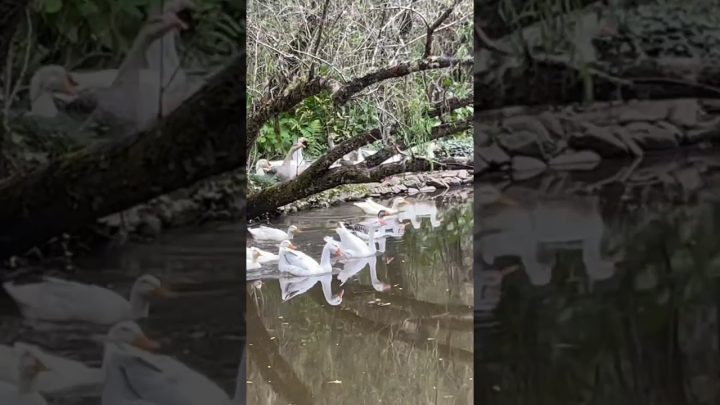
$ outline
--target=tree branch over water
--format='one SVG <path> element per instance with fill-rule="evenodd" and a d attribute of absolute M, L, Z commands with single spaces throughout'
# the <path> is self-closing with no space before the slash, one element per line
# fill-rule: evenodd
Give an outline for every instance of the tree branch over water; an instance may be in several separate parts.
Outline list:
<path fill-rule="evenodd" d="M 151 129 L 132 137 L 111 142 L 99 149 L 93 148 L 66 155 L 26 175 L 0 183 L 0 257 L 16 253 L 42 243 L 59 234 L 72 231 L 91 223 L 96 219 L 125 209 L 179 188 L 186 187 L 204 178 L 241 167 L 246 163 L 242 140 L 242 119 L 232 120 L 244 103 L 244 81 L 242 75 L 237 74 L 245 65 L 245 55 L 241 54 L 167 118 Z"/>
<path fill-rule="evenodd" d="M 377 182 L 388 176 L 409 172 L 414 172 L 443 169 L 468 168 L 454 163 L 433 162 L 420 158 L 416 158 L 369 168 L 364 165 L 343 166 L 332 169 L 327 169 L 334 161 L 342 157 L 345 151 L 351 151 L 361 146 L 372 142 L 379 133 L 377 129 L 345 141 L 313 163 L 310 167 L 293 180 L 264 189 L 248 197 L 247 212 L 247 218 L 254 218 L 289 203 L 344 184 L 355 184 Z M 465 131 L 471 128 L 472 122 L 470 118 L 459 122 L 439 125 L 434 128 L 428 140 L 438 139 L 447 136 Z"/>

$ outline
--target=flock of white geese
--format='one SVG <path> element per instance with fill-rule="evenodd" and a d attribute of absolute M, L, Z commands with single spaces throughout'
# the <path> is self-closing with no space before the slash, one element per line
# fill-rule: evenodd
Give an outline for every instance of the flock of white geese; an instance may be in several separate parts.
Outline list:
<path fill-rule="evenodd" d="M 146 129 L 151 126 L 161 117 L 169 114 L 203 85 L 204 80 L 191 80 L 181 66 L 176 47 L 176 37 L 180 31 L 188 28 L 187 23 L 178 16 L 195 8 L 191 0 L 174 0 L 166 3 L 162 11 L 152 10 L 137 35 L 131 47 L 118 68 L 94 71 L 69 72 L 61 65 L 46 65 L 36 71 L 30 81 L 31 110 L 27 114 L 33 117 L 53 118 L 61 114 L 72 112 L 88 116 L 93 113 L 118 119 L 135 131 Z M 66 102 L 62 110 L 58 108 L 57 99 Z"/>
<path fill-rule="evenodd" d="M 282 181 L 288 181 L 293 179 L 298 176 L 308 168 L 313 162 L 305 158 L 303 152 L 309 145 L 308 139 L 304 137 L 300 137 L 291 147 L 283 161 L 273 161 L 263 158 L 256 161 L 254 173 L 259 176 L 275 175 Z M 364 162 L 366 158 L 378 152 L 370 147 L 361 147 L 345 155 L 328 167 L 333 168 L 343 166 L 356 165 Z M 409 157 L 403 153 L 397 153 L 379 164 L 383 165 L 400 162 Z M 433 141 L 427 144 L 422 151 L 429 158 L 434 158 L 434 152 L 438 147 L 437 143 Z M 328 139 L 329 147 L 332 150 L 335 146 L 332 134 Z M 418 150 L 417 146 L 410 149 Z"/>
<path fill-rule="evenodd" d="M 274 246 L 277 250 L 277 254 L 256 246 L 246 247 L 246 267 L 250 272 L 262 273 L 279 271 L 279 281 L 283 302 L 306 292 L 319 282 L 327 304 L 335 306 L 341 304 L 343 293 L 335 294 L 330 290 L 333 273 L 333 264 L 340 262 L 343 266 L 337 276 L 342 285 L 368 265 L 373 288 L 379 291 L 388 291 L 389 285 L 379 280 L 376 271 L 376 257 L 385 253 L 387 238 L 401 239 L 404 234 L 405 224 L 409 221 L 414 229 L 420 229 L 422 218 L 428 218 L 432 228 L 439 227 L 441 220 L 435 202 L 431 200 L 416 200 L 397 196 L 388 207 L 369 199 L 353 203 L 358 208 L 362 210 L 368 218 L 356 224 L 340 222 L 335 230 L 339 240 L 329 236 L 322 237 L 324 244 L 319 260 L 299 250 L 293 242 L 293 237 L 301 230 L 295 225 L 290 225 L 287 231 L 263 225 L 248 229 L 254 241 L 268 248 Z"/>
<path fill-rule="evenodd" d="M 48 322 L 77 323 L 109 327 L 106 335 L 93 336 L 89 339 L 104 347 L 101 367 L 95 368 L 78 361 L 51 354 L 37 346 L 23 342 L 16 342 L 12 345 L 0 345 L 0 404 L 17 405 L 46 405 L 45 395 L 60 396 L 88 395 L 101 397 L 101 405 L 164 405 L 239 404 L 244 402 L 237 395 L 241 389 L 236 387 L 236 397 L 232 398 L 208 378 L 173 358 L 156 352 L 160 345 L 146 336 L 136 321 L 148 317 L 151 299 L 166 298 L 174 295 L 163 287 L 160 280 L 150 275 L 144 275 L 135 280 L 128 300 L 109 289 L 51 277 L 44 277 L 41 281 L 24 284 L 8 281 L 3 284 L 3 288 L 17 304 L 27 324 L 39 329 Z M 238 369 L 238 387 L 241 382 Z"/>
<path fill-rule="evenodd" d="M 94 395 L 100 396 L 102 405 L 172 405 L 239 404 L 244 402 L 238 397 L 233 398 L 206 377 L 171 357 L 155 353 L 160 345 L 146 336 L 136 321 L 148 316 L 151 299 L 171 296 L 155 276 L 143 275 L 136 280 L 127 299 L 106 288 L 45 276 L 41 281 L 25 284 L 7 280 L 2 287 L 17 304 L 28 324 L 37 326 L 45 322 L 82 322 L 109 327 L 107 334 L 93 339 L 104 346 L 101 368 L 89 367 L 81 362 L 51 354 L 37 346 L 22 342 L 0 346 L 0 405 L 44 405 L 47 395 L 71 395 L 79 389 L 88 390 Z M 31 110 L 29 116 L 52 118 L 61 114 L 55 100 L 64 100 L 67 110 L 109 113 L 132 124 L 134 130 L 144 129 L 173 110 L 202 85 L 201 81 L 191 82 L 181 68 L 174 40 L 180 31 L 188 27 L 178 14 L 194 7 L 190 0 L 176 0 L 165 3 L 164 10 L 151 12 L 119 68 L 92 72 L 69 72 L 60 65 L 45 65 L 35 72 L 30 83 Z"/>

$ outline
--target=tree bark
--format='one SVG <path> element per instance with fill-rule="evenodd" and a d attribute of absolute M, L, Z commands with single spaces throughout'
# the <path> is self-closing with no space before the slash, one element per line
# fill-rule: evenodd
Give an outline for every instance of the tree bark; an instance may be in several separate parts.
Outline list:
<path fill-rule="evenodd" d="M 427 160 L 418 158 L 369 168 L 363 164 L 328 169 L 329 165 L 349 151 L 374 141 L 375 131 L 371 131 L 366 134 L 352 138 L 342 143 L 315 162 L 295 179 L 264 189 L 248 197 L 247 206 L 247 218 L 254 218 L 292 202 L 318 193 L 343 184 L 356 184 L 377 182 L 388 176 L 403 173 L 436 170 L 441 169 L 466 168 L 466 166 L 449 163 L 434 163 Z M 436 139 L 467 130 L 472 127 L 469 119 L 461 122 L 440 125 L 434 128 L 429 139 Z"/>
<path fill-rule="evenodd" d="M 244 115 L 237 113 L 244 108 L 245 85 L 243 71 L 245 64 L 245 53 L 237 57 L 202 89 L 188 100 L 171 115 L 149 131 L 96 148 L 84 150 L 65 156 L 26 175 L 0 183 L 0 257 L 17 254 L 64 232 L 71 232 L 99 218 L 125 209 L 174 190 L 188 186 L 207 177 L 245 166 Z"/>

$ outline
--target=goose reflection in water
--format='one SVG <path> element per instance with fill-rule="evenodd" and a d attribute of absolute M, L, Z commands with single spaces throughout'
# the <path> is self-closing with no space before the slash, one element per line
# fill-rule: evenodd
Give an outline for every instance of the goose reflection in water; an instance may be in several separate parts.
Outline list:
<path fill-rule="evenodd" d="M 349 279 L 356 275 L 364 269 L 366 265 L 369 267 L 371 282 L 375 290 L 379 292 L 388 292 L 392 287 L 388 284 L 379 280 L 377 274 L 377 256 L 347 260 L 343 262 L 343 268 L 337 276 L 338 279 L 343 286 Z"/>
<path fill-rule="evenodd" d="M 481 223 L 482 233 L 479 244 L 482 258 L 486 263 L 493 263 L 498 256 L 519 256 L 532 285 L 539 286 L 550 284 L 555 258 L 554 252 L 558 250 L 581 250 L 583 260 L 588 276 L 592 280 L 604 280 L 612 276 L 615 270 L 613 261 L 604 256 L 602 252 L 602 243 L 605 226 L 599 211 L 597 197 L 575 197 L 567 200 L 557 199 L 547 200 L 507 207 L 497 211 L 483 212 L 483 216 L 477 219 Z"/>

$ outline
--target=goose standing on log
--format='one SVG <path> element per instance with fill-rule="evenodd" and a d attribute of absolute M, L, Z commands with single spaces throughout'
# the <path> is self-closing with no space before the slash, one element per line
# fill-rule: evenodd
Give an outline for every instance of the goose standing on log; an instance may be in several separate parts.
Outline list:
<path fill-rule="evenodd" d="M 291 148 L 282 164 L 275 169 L 277 174 L 281 180 L 286 181 L 292 180 L 304 171 L 308 166 L 308 165 L 303 156 L 302 152 L 308 145 L 307 138 L 301 137 Z"/>
<path fill-rule="evenodd" d="M 174 13 L 166 13 L 148 19 L 141 29 L 118 71 L 117 76 L 109 88 L 89 89 L 67 105 L 66 109 L 71 112 L 99 114 L 101 119 L 110 119 L 126 126 L 125 132 L 132 133 L 146 129 L 157 121 L 159 113 L 159 106 L 152 94 L 159 90 L 159 82 L 155 76 L 154 83 L 143 83 L 141 70 L 145 65 L 145 52 L 152 42 L 171 31 L 187 29 L 187 25 Z"/>
<path fill-rule="evenodd" d="M 163 99 L 168 101 L 163 105 L 173 105 L 184 100 L 198 88 L 204 81 L 190 85 L 185 72 L 180 65 L 180 59 L 177 52 L 176 39 L 177 34 L 174 30 L 167 33 L 160 39 L 153 41 L 145 53 L 146 65 L 140 72 L 141 76 L 141 82 L 145 84 L 158 84 L 155 102 L 159 102 L 160 86 L 163 86 Z M 110 87 L 118 74 L 118 69 L 104 69 L 97 71 L 73 71 L 69 73 L 78 84 L 78 90 L 84 90 Z M 163 13 L 174 13 L 187 22 L 191 22 L 191 13 L 195 7 L 193 2 L 189 0 L 176 0 L 166 2 L 161 11 L 158 4 L 147 12 L 149 16 L 159 15 Z M 75 97 L 68 95 L 55 96 L 66 102 L 70 102 Z M 170 111 L 163 110 L 163 116 L 167 115 Z"/>
<path fill-rule="evenodd" d="M 53 93 L 58 92 L 66 95 L 73 96 L 77 94 L 78 88 L 77 83 L 64 67 L 57 65 L 47 65 L 38 69 L 30 80 L 30 91 L 31 109 L 28 115 L 39 117 L 52 118 L 58 115 L 58 110 L 53 97 Z"/>

